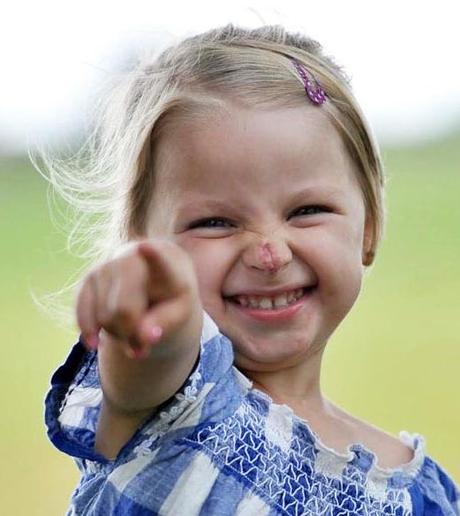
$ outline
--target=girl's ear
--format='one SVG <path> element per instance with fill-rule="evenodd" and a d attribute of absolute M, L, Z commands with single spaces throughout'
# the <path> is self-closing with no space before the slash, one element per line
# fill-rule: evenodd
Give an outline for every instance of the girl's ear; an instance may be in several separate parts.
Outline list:
<path fill-rule="evenodd" d="M 371 248 L 373 239 L 373 229 L 372 218 L 370 215 L 366 215 L 364 230 L 363 238 L 362 261 L 363 266 L 369 266 L 373 263 L 374 259 L 374 253 Z"/>

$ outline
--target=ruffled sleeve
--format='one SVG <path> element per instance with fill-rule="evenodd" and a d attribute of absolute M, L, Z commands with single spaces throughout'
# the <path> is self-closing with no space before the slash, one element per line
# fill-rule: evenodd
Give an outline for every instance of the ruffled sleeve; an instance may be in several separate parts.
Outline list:
<path fill-rule="evenodd" d="M 157 408 L 121 451 L 119 455 L 137 454 L 152 447 L 156 440 L 170 430 L 183 430 L 199 423 L 203 418 L 223 417 L 226 404 L 231 410 L 238 395 L 225 387 L 231 382 L 232 373 L 233 353 L 230 341 L 218 331 L 217 326 L 205 312 L 199 359 L 194 369 L 180 390 L 169 400 Z M 79 340 L 73 348 L 64 364 L 57 369 L 51 380 L 51 387 L 45 399 L 45 421 L 49 438 L 58 449 L 76 458 L 81 469 L 92 463 L 101 465 L 113 463 L 94 451 L 96 428 L 102 400 L 102 391 L 99 379 L 97 352 L 88 352 Z M 227 399 L 218 405 L 207 399 L 208 395 L 217 385 L 220 392 L 228 391 Z"/>
<path fill-rule="evenodd" d="M 458 487 L 450 476 L 433 460 L 426 456 L 423 466 L 409 490 L 412 501 L 413 516 L 460 516 L 460 492 Z"/>

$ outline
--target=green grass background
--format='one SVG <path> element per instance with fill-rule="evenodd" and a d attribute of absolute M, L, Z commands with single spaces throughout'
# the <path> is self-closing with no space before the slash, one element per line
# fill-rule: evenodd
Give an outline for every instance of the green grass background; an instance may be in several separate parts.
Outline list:
<path fill-rule="evenodd" d="M 458 408 L 460 389 L 459 259 L 460 255 L 460 133 L 437 142 L 415 148 L 385 149 L 383 155 L 389 179 L 387 194 L 389 217 L 386 235 L 375 265 L 368 273 L 360 299 L 329 344 L 323 371 L 323 386 L 329 396 L 354 414 L 394 434 L 403 429 L 423 434 L 427 440 L 429 454 L 441 463 L 456 480 L 460 482 L 460 412 Z M 72 460 L 54 449 L 47 440 L 43 420 L 43 401 L 52 371 L 63 361 L 77 333 L 58 327 L 36 309 L 30 295 L 30 288 L 40 293 L 59 289 L 79 264 L 64 251 L 64 235 L 52 225 L 47 206 L 45 182 L 26 160 L 0 158 L 1 298 L 0 350 L 1 406 L 3 410 L 0 429 L 0 482 L 2 514 L 47 516 L 64 514 L 72 490 L 78 479 L 78 472 Z"/>

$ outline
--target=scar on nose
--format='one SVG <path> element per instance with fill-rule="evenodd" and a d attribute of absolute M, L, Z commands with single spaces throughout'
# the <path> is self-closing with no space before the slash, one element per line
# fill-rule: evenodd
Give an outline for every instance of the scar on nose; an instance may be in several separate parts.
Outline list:
<path fill-rule="evenodd" d="M 279 261 L 276 255 L 268 242 L 260 248 L 260 257 L 261 261 L 265 267 L 267 269 L 271 272 L 275 271 L 278 267 L 277 262 Z"/>

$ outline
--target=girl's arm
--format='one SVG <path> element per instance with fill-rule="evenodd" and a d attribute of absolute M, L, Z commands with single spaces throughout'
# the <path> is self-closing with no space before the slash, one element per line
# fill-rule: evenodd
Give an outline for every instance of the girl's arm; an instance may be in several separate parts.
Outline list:
<path fill-rule="evenodd" d="M 203 313 L 193 266 L 185 252 L 174 244 L 164 241 L 154 241 L 133 244 L 121 255 L 93 271 L 85 278 L 77 300 L 77 319 L 82 332 L 83 339 L 94 347 L 97 342 L 100 378 L 103 392 L 103 401 L 96 434 L 96 451 L 108 458 L 114 458 L 152 410 L 177 392 L 192 370 L 198 355 Z"/>

